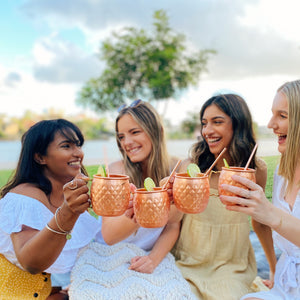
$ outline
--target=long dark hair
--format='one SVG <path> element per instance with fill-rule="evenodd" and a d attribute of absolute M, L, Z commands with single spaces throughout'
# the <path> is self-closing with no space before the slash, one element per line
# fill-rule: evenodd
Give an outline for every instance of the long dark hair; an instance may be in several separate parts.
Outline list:
<path fill-rule="evenodd" d="M 243 98 L 235 94 L 222 94 L 212 97 L 205 102 L 200 111 L 200 121 L 201 123 L 206 108 L 214 104 L 227 115 L 232 119 L 233 136 L 228 150 L 232 161 L 230 162 L 235 166 L 242 166 L 246 165 L 248 159 L 256 143 L 252 123 L 252 118 L 248 106 Z M 215 159 L 214 155 L 210 152 L 209 147 L 202 135 L 202 124 L 201 126 L 201 140 L 192 146 L 190 153 L 192 160 L 199 165 L 202 172 L 208 169 Z M 249 167 L 254 168 L 256 167 L 255 158 L 253 158 Z"/>
<path fill-rule="evenodd" d="M 35 161 L 35 153 L 43 156 L 47 154 L 47 150 L 49 145 L 54 139 L 56 133 L 58 132 L 65 136 L 68 140 L 81 146 L 83 145 L 84 141 L 83 135 L 78 127 L 74 124 L 64 119 L 56 119 L 54 120 L 44 120 L 39 122 L 34 125 L 23 135 L 21 140 L 22 146 L 16 170 L 13 176 L 4 187 L 0 190 L 0 197 L 4 197 L 12 188 L 22 183 L 33 183 L 48 195 L 52 192 L 52 184 L 44 174 L 44 166 Z M 82 166 L 82 171 L 85 175 L 87 171 Z"/>

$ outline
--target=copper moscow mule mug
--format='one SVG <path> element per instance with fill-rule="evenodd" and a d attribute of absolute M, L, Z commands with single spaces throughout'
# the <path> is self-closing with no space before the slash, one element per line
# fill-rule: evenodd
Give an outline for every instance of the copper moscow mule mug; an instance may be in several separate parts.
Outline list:
<path fill-rule="evenodd" d="M 175 205 L 177 209 L 185 213 L 194 214 L 200 213 L 205 210 L 207 206 L 210 194 L 209 187 L 209 182 L 208 175 L 202 174 L 198 174 L 198 177 L 191 177 L 186 173 L 177 173 L 174 180 L 173 187 L 173 197 Z"/>
<path fill-rule="evenodd" d="M 245 186 L 235 181 L 230 177 L 235 174 L 247 178 L 253 181 L 254 182 L 256 182 L 256 178 L 255 174 L 256 170 L 254 169 L 248 168 L 246 169 L 242 167 L 231 167 L 231 165 L 228 169 L 228 167 L 222 167 L 222 170 L 220 174 L 219 179 L 218 187 L 219 195 L 234 196 L 236 195 L 232 193 L 224 190 L 221 187 L 222 184 L 226 184 L 244 188 L 246 188 Z M 227 201 L 221 200 L 223 204 L 228 205 L 237 205 Z"/>
<path fill-rule="evenodd" d="M 147 228 L 163 227 L 167 223 L 169 215 L 170 207 L 170 203 L 168 195 L 167 190 L 160 187 L 155 187 L 153 191 L 148 191 L 144 188 L 137 189 L 134 194 L 133 205 L 135 216 L 137 221 L 140 226 Z"/>
<path fill-rule="evenodd" d="M 91 188 L 91 194 L 92 206 L 94 211 L 97 215 L 104 216 L 118 216 L 123 214 L 126 210 L 128 206 L 130 198 L 130 191 L 129 176 L 125 175 L 111 174 L 109 177 L 105 177 L 98 175 L 94 175 L 93 178 Z"/>

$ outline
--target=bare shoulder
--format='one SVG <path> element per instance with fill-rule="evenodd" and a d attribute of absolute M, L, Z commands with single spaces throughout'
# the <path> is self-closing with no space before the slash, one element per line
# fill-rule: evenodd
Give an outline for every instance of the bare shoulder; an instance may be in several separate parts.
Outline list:
<path fill-rule="evenodd" d="M 23 195 L 29 197 L 36 199 L 42 202 L 47 201 L 47 198 L 45 193 L 39 188 L 35 185 L 30 183 L 22 183 L 13 188 L 10 192 Z"/>
<path fill-rule="evenodd" d="M 111 162 L 113 163 L 109 164 L 108 168 L 110 173 L 125 174 L 125 171 L 124 164 L 123 160 L 119 160 L 121 161 Z"/>
<path fill-rule="evenodd" d="M 181 162 L 181 163 L 178 170 L 180 172 L 186 172 L 187 168 L 187 166 L 191 163 L 191 159 L 189 158 L 185 159 Z"/>
<path fill-rule="evenodd" d="M 256 161 L 257 172 L 266 173 L 267 173 L 267 166 L 266 162 L 262 159 L 257 157 L 255 163 Z"/>

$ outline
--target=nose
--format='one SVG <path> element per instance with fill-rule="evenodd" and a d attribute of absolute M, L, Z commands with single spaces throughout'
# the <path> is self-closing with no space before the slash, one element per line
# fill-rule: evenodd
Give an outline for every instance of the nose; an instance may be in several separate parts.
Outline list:
<path fill-rule="evenodd" d="M 73 155 L 77 157 L 83 158 L 84 157 L 84 153 L 81 147 L 75 145 Z"/>
<path fill-rule="evenodd" d="M 267 125 L 268 128 L 273 129 L 276 127 L 276 124 L 274 120 L 274 116 L 273 115 Z"/>
<path fill-rule="evenodd" d="M 208 123 L 203 127 L 202 131 L 202 135 L 204 136 L 207 135 L 211 135 L 209 134 L 213 133 L 213 127 Z"/>
<path fill-rule="evenodd" d="M 126 136 L 124 136 L 122 142 L 123 145 L 126 146 L 130 145 L 132 142 L 132 138 L 128 135 Z"/>

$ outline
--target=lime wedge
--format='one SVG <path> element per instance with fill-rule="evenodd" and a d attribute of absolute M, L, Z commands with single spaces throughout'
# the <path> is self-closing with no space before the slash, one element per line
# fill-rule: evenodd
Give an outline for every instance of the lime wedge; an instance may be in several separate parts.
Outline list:
<path fill-rule="evenodd" d="M 155 186 L 155 184 L 153 180 L 149 177 L 147 177 L 144 181 L 144 186 L 147 191 L 153 191 L 153 190 Z"/>
<path fill-rule="evenodd" d="M 106 165 L 101 164 L 101 166 L 100 164 L 97 171 L 97 175 L 98 174 L 104 177 L 107 177 L 105 166 Z"/>
<path fill-rule="evenodd" d="M 226 168 L 229 168 L 229 164 L 227 162 L 225 158 L 223 158 L 223 161 Z"/>
<path fill-rule="evenodd" d="M 189 164 L 187 168 L 187 172 L 190 177 L 197 177 L 197 174 L 201 173 L 200 169 L 197 164 L 193 163 L 192 163 L 190 164 Z"/>

